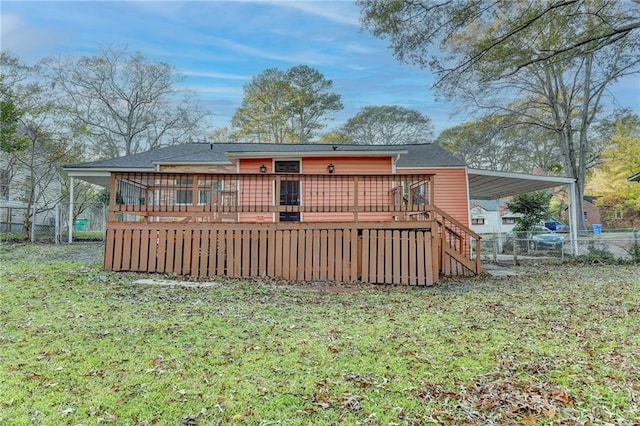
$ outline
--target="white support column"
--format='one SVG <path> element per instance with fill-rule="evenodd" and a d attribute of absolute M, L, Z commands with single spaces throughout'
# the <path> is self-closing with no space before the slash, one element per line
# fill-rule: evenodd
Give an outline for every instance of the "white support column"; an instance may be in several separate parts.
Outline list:
<path fill-rule="evenodd" d="M 74 178 L 70 177 L 69 207 L 68 222 L 68 243 L 73 243 L 73 222 L 74 200 Z"/>
<path fill-rule="evenodd" d="M 576 192 L 576 186 L 575 182 L 569 184 L 569 206 L 571 222 L 570 231 L 571 235 L 572 247 L 572 251 L 574 256 L 578 256 L 578 218 Z"/>
<path fill-rule="evenodd" d="M 55 207 L 55 231 L 54 242 L 56 245 L 60 244 L 60 240 L 61 218 L 61 205 L 59 202 Z"/>

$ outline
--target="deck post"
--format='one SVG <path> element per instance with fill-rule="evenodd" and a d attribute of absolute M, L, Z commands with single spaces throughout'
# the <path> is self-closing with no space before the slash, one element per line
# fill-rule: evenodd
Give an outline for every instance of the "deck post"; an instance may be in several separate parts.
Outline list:
<path fill-rule="evenodd" d="M 281 204 L 280 206 L 281 194 L 281 177 L 277 175 L 276 175 L 274 180 L 275 188 L 274 195 L 275 193 L 275 207 L 274 222 L 279 222 L 280 220 Z"/>
<path fill-rule="evenodd" d="M 353 213 L 354 217 L 354 222 L 358 223 L 358 218 L 359 200 L 358 191 L 359 187 L 358 180 L 358 176 L 354 176 L 353 184 L 354 186 L 354 209 Z"/>

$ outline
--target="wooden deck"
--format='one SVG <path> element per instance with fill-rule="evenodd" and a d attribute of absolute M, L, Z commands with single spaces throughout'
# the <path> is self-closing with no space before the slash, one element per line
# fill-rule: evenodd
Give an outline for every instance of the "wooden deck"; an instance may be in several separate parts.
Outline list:
<path fill-rule="evenodd" d="M 344 175 L 337 176 L 311 175 L 279 175 L 122 173 L 112 175 L 112 196 L 107 231 L 104 264 L 106 270 L 168 273 L 202 278 L 207 277 L 249 278 L 266 277 L 295 281 L 327 281 L 409 285 L 433 285 L 442 276 L 479 274 L 479 237 L 462 224 L 433 205 L 433 186 L 429 175 Z M 294 182 L 298 192 L 295 203 L 275 201 L 284 199 L 281 190 L 292 186 L 281 182 Z M 295 214 L 302 221 L 282 221 L 283 214 Z"/>

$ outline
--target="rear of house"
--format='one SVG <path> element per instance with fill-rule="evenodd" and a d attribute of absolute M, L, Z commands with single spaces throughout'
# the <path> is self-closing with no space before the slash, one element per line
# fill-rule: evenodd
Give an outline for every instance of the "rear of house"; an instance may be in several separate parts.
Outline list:
<path fill-rule="evenodd" d="M 373 283 L 427 285 L 435 283 L 440 275 L 473 275 L 480 271 L 478 236 L 470 230 L 466 167 L 462 162 L 437 146 L 429 144 L 396 146 L 239 144 L 187 144 L 105 161 L 68 166 L 69 176 L 108 186 L 111 193 L 105 257 L 105 269 L 172 273 L 202 277 L 220 276 L 245 278 L 258 276 L 303 281 L 360 281 Z"/>

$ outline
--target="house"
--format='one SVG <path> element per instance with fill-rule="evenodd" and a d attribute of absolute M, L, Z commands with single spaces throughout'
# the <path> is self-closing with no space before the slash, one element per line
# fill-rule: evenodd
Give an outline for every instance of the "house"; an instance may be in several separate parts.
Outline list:
<path fill-rule="evenodd" d="M 432 285 L 442 276 L 471 275 L 481 273 L 479 235 L 469 228 L 469 196 L 496 198 L 553 186 L 573 184 L 569 178 L 545 177 L 467 169 L 463 162 L 435 144 L 387 146 L 301 144 L 189 143 L 113 159 L 66 166 L 70 180 L 79 179 L 108 188 L 110 192 L 104 263 L 105 270 L 173 273 L 198 277 L 274 277 L 298 281 L 334 281 L 416 285 Z"/>
<path fill-rule="evenodd" d="M 500 200 L 470 200 L 471 207 L 470 211 L 471 217 L 471 229 L 479 235 L 488 234 L 497 234 L 511 232 L 517 223 L 517 219 L 522 215 L 513 213 L 507 209 L 506 203 Z"/>
<path fill-rule="evenodd" d="M 38 158 L 30 168 L 10 155 L 0 156 L 0 233 L 21 233 L 26 222 L 30 225 L 35 217 L 34 227 L 35 231 L 54 225 L 55 217 L 55 208 L 60 199 L 63 180 L 61 175 L 49 164 Z"/>
<path fill-rule="evenodd" d="M 640 183 L 640 172 L 639 172 L 627 178 L 627 181 L 631 182 L 635 181 Z"/>
<path fill-rule="evenodd" d="M 466 275 L 480 272 L 476 234 L 469 229 L 467 174 L 465 164 L 435 144 L 397 146 L 252 144 L 240 143 L 197 143 L 167 147 L 130 156 L 64 167 L 70 175 L 111 189 L 104 267 L 108 270 L 121 270 L 176 273 L 181 275 L 242 277 L 265 276 L 304 281 L 356 281 L 402 284 L 434 284 L 440 275 Z"/>
<path fill-rule="evenodd" d="M 583 213 L 585 220 L 586 225 L 602 224 L 603 218 L 602 220 L 601 210 L 596 203 L 597 197 L 584 195 L 583 200 Z"/>

